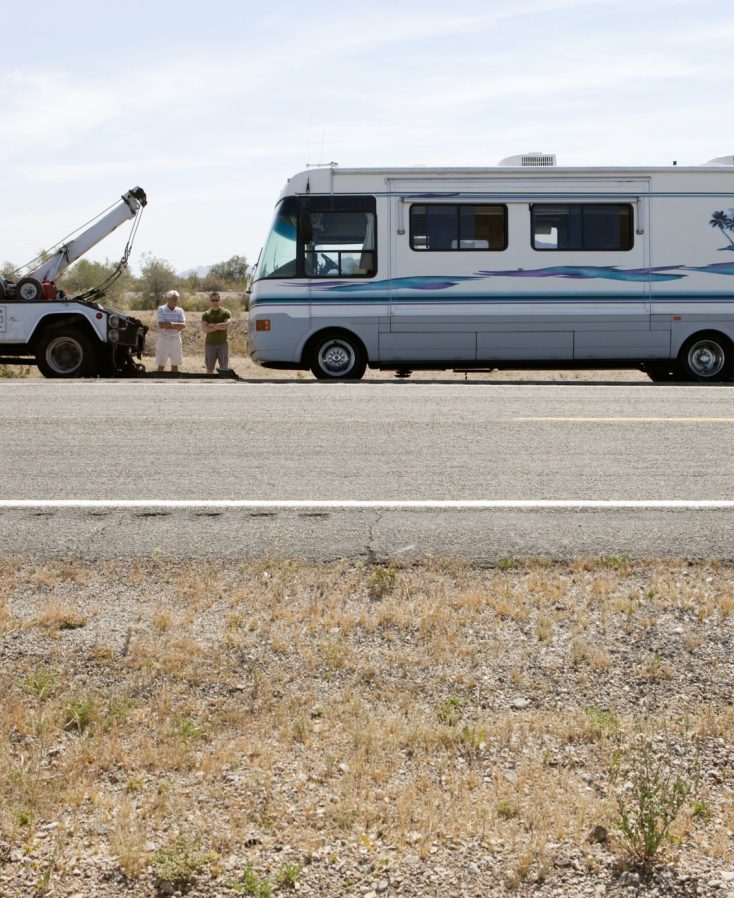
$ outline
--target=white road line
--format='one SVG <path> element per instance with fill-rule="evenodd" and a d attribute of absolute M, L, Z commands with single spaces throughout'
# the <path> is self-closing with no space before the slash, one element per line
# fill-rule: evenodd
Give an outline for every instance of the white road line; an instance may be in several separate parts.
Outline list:
<path fill-rule="evenodd" d="M 578 499 L 556 500 L 317 500 L 187 500 L 145 499 L 126 500 L 42 499 L 0 499 L 0 510 L 49 509 L 176 509 L 180 510 L 213 509 L 233 510 L 260 509 L 286 510 L 291 509 L 379 509 L 400 510 L 423 509 L 432 510 L 451 509 L 524 510 L 547 509 L 684 509 L 693 510 L 716 509 L 734 509 L 734 500 L 624 500 L 594 500 Z"/>
<path fill-rule="evenodd" d="M 510 420 L 517 422 L 593 422 L 652 423 L 664 422 L 689 423 L 734 423 L 734 417 L 679 417 L 669 416 L 665 417 L 639 416 L 635 417 L 627 416 L 545 416 L 541 417 L 517 417 Z"/>

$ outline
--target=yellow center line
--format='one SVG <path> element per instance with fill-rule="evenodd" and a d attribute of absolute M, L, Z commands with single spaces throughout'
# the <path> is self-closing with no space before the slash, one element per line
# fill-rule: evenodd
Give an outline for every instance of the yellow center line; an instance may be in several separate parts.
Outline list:
<path fill-rule="evenodd" d="M 511 421 L 520 422 L 640 422 L 648 423 L 667 422 L 696 423 L 734 423 L 734 417 L 679 417 L 669 416 L 665 417 L 621 416 L 540 416 L 536 417 L 516 417 Z"/>

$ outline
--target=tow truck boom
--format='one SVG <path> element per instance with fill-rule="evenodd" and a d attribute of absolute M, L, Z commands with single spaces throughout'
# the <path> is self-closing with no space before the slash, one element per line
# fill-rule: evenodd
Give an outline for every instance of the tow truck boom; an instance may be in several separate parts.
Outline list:
<path fill-rule="evenodd" d="M 135 187 L 122 195 L 120 203 L 71 241 L 60 246 L 54 254 L 18 281 L 15 287 L 16 296 L 26 301 L 36 301 L 44 298 L 43 281 L 52 282 L 70 265 L 122 224 L 136 216 L 139 210 L 147 204 L 147 198 L 143 188 Z M 10 285 L 5 284 L 6 293 Z"/>

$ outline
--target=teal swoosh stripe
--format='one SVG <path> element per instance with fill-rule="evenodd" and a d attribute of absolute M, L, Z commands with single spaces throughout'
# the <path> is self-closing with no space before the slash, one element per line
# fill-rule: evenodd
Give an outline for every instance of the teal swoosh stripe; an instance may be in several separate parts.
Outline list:
<path fill-rule="evenodd" d="M 631 295 L 587 293 L 582 295 L 574 294 L 544 294 L 540 295 L 516 294 L 493 294 L 489 296 L 465 295 L 445 295 L 435 298 L 424 295 L 395 297 L 368 295 L 361 297 L 357 295 L 320 297 L 273 297 L 261 300 L 251 304 L 251 308 L 261 307 L 269 304 L 280 305 L 339 305 L 401 303 L 409 303 L 427 305 L 452 305 L 457 303 L 488 304 L 510 301 L 514 303 L 578 303 L 594 301 L 610 301 L 622 303 L 643 302 L 665 302 L 669 303 L 714 302 L 725 304 L 734 304 L 734 294 L 657 294 L 652 297 L 637 294 Z"/>

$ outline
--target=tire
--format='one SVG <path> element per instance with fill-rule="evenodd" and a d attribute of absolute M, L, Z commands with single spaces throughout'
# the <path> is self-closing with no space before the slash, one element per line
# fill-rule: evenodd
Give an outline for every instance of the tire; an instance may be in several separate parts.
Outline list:
<path fill-rule="evenodd" d="M 88 337 L 77 329 L 71 327 L 47 331 L 43 333 L 36 347 L 36 360 L 41 373 L 48 378 L 77 378 L 91 376 L 97 373 L 98 367 L 93 345 Z"/>
<path fill-rule="evenodd" d="M 310 357 L 310 369 L 316 378 L 320 380 L 357 380 L 361 379 L 366 369 L 367 360 L 365 351 L 360 341 L 350 334 L 342 332 L 326 332 L 318 337 L 311 346 Z"/>
<path fill-rule="evenodd" d="M 16 297 L 24 301 L 31 302 L 43 300 L 43 288 L 40 282 L 36 278 L 28 277 L 18 281 L 15 287 L 15 293 Z"/>
<path fill-rule="evenodd" d="M 679 355 L 679 360 L 683 376 L 686 380 L 701 382 L 716 382 L 730 379 L 734 362 L 734 352 L 731 342 L 723 335 L 713 332 L 702 332 L 691 337 L 683 346 Z"/>

